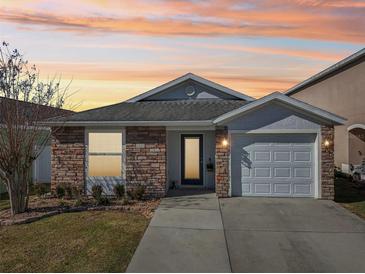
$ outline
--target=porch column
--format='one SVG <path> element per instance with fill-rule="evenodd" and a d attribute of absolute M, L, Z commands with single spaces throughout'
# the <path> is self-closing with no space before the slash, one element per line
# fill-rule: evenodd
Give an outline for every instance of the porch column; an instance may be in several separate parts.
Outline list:
<path fill-rule="evenodd" d="M 145 193 L 147 197 L 164 197 L 166 193 L 167 171 L 167 162 L 166 127 L 126 127 L 126 172 L 127 190 L 140 185 L 146 186 L 146 191 Z"/>
<path fill-rule="evenodd" d="M 215 173 L 215 190 L 218 197 L 220 198 L 229 197 L 229 164 L 230 146 L 228 142 L 228 131 L 226 127 L 217 128 L 215 132 L 215 166 L 216 164 Z"/>
<path fill-rule="evenodd" d="M 65 187 L 76 187 L 83 194 L 85 190 L 85 163 L 84 165 L 85 157 L 84 127 L 64 127 L 60 129 L 52 129 L 51 158 L 51 189 L 53 193 L 58 185 Z"/>
<path fill-rule="evenodd" d="M 321 126 L 321 140 L 322 138 L 321 145 L 321 190 L 322 194 L 321 195 L 323 199 L 333 200 L 335 192 L 334 189 L 334 130 L 334 126 Z M 326 145 L 326 141 L 328 142 Z"/>

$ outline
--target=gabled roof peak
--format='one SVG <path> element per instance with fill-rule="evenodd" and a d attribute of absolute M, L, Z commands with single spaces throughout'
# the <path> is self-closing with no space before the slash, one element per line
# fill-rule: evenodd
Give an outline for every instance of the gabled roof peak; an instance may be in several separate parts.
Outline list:
<path fill-rule="evenodd" d="M 159 86 L 139 95 L 132 98 L 125 102 L 137 102 L 144 99 L 161 92 L 169 88 L 188 80 L 193 80 L 197 82 L 207 86 L 213 88 L 222 92 L 246 101 L 254 101 L 255 99 L 242 93 L 221 85 L 197 75 L 189 72 L 177 78 Z"/>
<path fill-rule="evenodd" d="M 338 125 L 343 123 L 347 120 L 344 118 L 326 111 L 308 104 L 299 100 L 293 98 L 279 92 L 274 92 L 255 101 L 245 105 L 239 108 L 226 113 L 216 118 L 213 122 L 216 124 L 220 124 L 228 121 L 242 114 L 255 109 L 261 106 L 271 102 L 281 102 L 287 105 L 295 107 L 299 111 L 303 111 L 311 114 L 331 122 Z"/>

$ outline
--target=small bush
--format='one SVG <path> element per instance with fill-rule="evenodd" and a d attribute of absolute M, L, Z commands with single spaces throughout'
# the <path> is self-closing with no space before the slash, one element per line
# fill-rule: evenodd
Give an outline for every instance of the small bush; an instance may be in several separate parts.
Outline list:
<path fill-rule="evenodd" d="M 137 187 L 131 190 L 127 191 L 128 196 L 132 199 L 135 200 L 141 200 L 143 197 L 145 193 L 145 186 L 141 185 L 138 185 Z"/>
<path fill-rule="evenodd" d="M 35 194 L 39 197 L 41 197 L 47 193 L 47 189 L 45 185 L 43 184 L 34 184 L 33 186 L 33 190 L 34 194 Z"/>
<path fill-rule="evenodd" d="M 101 185 L 96 185 L 92 186 L 92 195 L 95 200 L 97 205 L 108 205 L 110 202 L 108 198 L 104 196 L 103 195 L 103 189 Z"/>
<path fill-rule="evenodd" d="M 81 190 L 76 187 L 72 187 L 71 193 L 72 191 L 72 197 L 76 199 L 80 199 L 80 198 L 82 195 L 82 190 Z"/>
<path fill-rule="evenodd" d="M 122 184 L 117 184 L 113 187 L 113 191 L 115 195 L 118 199 L 122 199 L 124 197 L 125 193 L 125 186 Z"/>
<path fill-rule="evenodd" d="M 73 194 L 72 187 L 70 186 L 66 186 L 65 189 L 66 196 L 68 199 L 72 199 L 73 198 Z"/>
<path fill-rule="evenodd" d="M 105 206 L 110 204 L 110 200 L 105 196 L 103 196 L 97 201 L 97 205 L 103 205 Z"/>
<path fill-rule="evenodd" d="M 59 202 L 59 206 L 62 207 L 66 207 L 67 205 L 65 201 L 63 200 L 62 200 Z"/>
<path fill-rule="evenodd" d="M 63 186 L 58 185 L 56 188 L 56 194 L 57 198 L 61 198 L 60 199 L 64 197 L 65 195 L 65 190 Z"/>
<path fill-rule="evenodd" d="M 103 190 L 101 185 L 93 185 L 91 191 L 92 191 L 92 195 L 95 200 L 99 200 L 102 196 Z"/>
<path fill-rule="evenodd" d="M 141 185 L 139 185 L 136 190 L 136 196 L 137 200 L 141 200 L 143 197 L 145 193 L 145 186 Z"/>

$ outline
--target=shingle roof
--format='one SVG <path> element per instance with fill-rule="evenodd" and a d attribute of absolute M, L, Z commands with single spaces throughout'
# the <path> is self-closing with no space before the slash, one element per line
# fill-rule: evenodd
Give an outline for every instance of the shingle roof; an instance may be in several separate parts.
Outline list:
<path fill-rule="evenodd" d="M 3 111 L 6 111 L 6 108 L 10 106 L 15 106 L 16 103 L 18 103 L 18 110 L 25 115 L 29 112 L 34 112 L 38 113 L 36 118 L 40 120 L 46 119 L 54 117 L 60 117 L 70 115 L 76 112 L 73 111 L 47 106 L 37 104 L 33 103 L 16 100 L 3 97 L 0 97 L 0 124 L 4 122 L 3 119 Z"/>
<path fill-rule="evenodd" d="M 143 101 L 131 103 L 129 102 L 124 102 L 113 105 L 85 111 L 74 114 L 65 118 L 68 121 L 82 122 L 85 121 L 198 121 L 211 120 L 225 113 L 238 108 L 248 103 L 243 100 L 202 99 L 197 100 L 160 101 Z M 50 119 L 47 121 L 66 121 L 60 119 Z"/>

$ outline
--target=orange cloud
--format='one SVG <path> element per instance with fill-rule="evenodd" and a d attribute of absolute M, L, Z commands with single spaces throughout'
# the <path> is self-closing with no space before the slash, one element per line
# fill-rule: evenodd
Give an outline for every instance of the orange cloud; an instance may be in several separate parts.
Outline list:
<path fill-rule="evenodd" d="M 141 10 L 141 17 L 119 16 L 87 16 L 65 15 L 39 11 L 38 10 L 26 11 L 19 9 L 0 9 L 0 20 L 13 23 L 51 27 L 55 30 L 67 32 L 76 32 L 89 34 L 93 32 L 113 32 L 143 35 L 168 36 L 257 36 L 298 38 L 341 41 L 360 43 L 365 43 L 364 19 L 358 16 L 344 17 L 328 14 L 315 13 L 299 9 L 298 6 L 288 5 L 288 9 L 261 9 L 237 10 L 225 7 L 220 4 L 207 6 L 195 4 L 191 2 L 176 2 L 166 3 L 167 10 L 174 14 L 174 8 L 181 8 L 181 13 L 186 16 L 191 12 L 190 16 L 197 16 L 197 20 L 186 17 L 166 16 L 164 11 L 161 16 L 156 16 L 151 19 L 148 15 L 148 11 Z M 152 14 L 156 13 L 153 9 Z"/>
<path fill-rule="evenodd" d="M 307 58 L 309 59 L 329 61 L 333 62 L 339 60 L 343 58 L 348 54 L 344 53 L 342 54 L 331 52 L 325 52 L 310 50 L 300 50 L 285 48 L 263 47 L 251 47 L 236 45 L 222 44 L 222 45 L 203 43 L 182 43 L 192 47 L 196 47 L 221 50 L 232 51 L 248 52 L 260 54 L 277 55 L 283 55 L 293 57 Z"/>

